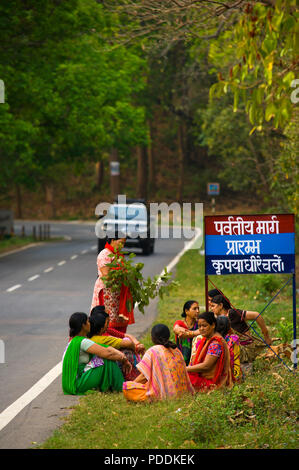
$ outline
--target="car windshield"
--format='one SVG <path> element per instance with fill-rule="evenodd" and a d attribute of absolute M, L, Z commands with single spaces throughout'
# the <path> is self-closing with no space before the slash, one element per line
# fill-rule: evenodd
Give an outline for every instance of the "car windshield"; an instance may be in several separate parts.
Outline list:
<path fill-rule="evenodd" d="M 108 218 L 117 219 L 134 220 L 143 221 L 147 219 L 147 211 L 145 206 L 143 205 L 112 205 L 109 209 L 107 215 Z"/>

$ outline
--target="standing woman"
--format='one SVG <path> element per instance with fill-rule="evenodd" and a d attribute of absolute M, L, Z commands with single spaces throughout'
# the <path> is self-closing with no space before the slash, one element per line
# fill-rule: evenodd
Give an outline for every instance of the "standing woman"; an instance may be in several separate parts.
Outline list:
<path fill-rule="evenodd" d="M 124 354 L 111 347 L 100 346 L 93 341 L 87 338 L 90 328 L 90 324 L 86 313 L 77 312 L 72 314 L 69 320 L 70 334 L 71 339 L 68 344 L 63 356 L 62 375 L 62 386 L 64 394 L 73 394 L 71 395 L 84 394 L 87 390 L 96 389 L 104 392 L 109 391 L 121 391 L 124 380 L 123 375 L 116 361 L 120 362 L 127 372 L 131 370 L 131 365 Z"/>
<path fill-rule="evenodd" d="M 199 329 L 202 338 L 198 340 L 195 354 L 191 358 L 190 364 L 187 369 L 193 387 L 198 391 L 206 391 L 222 387 L 227 387 L 231 388 L 233 384 L 229 349 L 225 340 L 216 330 L 216 319 L 213 312 L 205 312 L 200 314 L 198 319 Z"/>
<path fill-rule="evenodd" d="M 119 238 L 114 238 L 108 239 L 103 250 L 98 255 L 97 259 L 98 277 L 95 283 L 93 294 L 92 302 L 90 310 L 99 305 L 105 305 L 105 311 L 109 314 L 110 320 L 110 327 L 115 329 L 123 333 L 126 333 L 127 325 L 135 323 L 133 308 L 133 299 L 127 287 L 123 286 L 119 292 L 115 292 L 108 288 L 106 288 L 103 278 L 108 275 L 110 269 L 122 269 L 121 265 L 117 268 L 106 266 L 113 262 L 113 255 L 120 256 L 120 251 L 124 245 L 126 238 Z M 131 306 L 127 311 L 128 300 Z"/>
<path fill-rule="evenodd" d="M 188 365 L 190 360 L 191 355 L 192 341 L 194 337 L 200 334 L 198 328 L 198 324 L 199 306 L 197 301 L 193 300 L 189 300 L 184 304 L 182 316 L 184 320 L 179 320 L 174 323 L 173 332 L 174 330 L 176 344 L 178 348 L 181 352 L 184 358 L 186 365 Z"/>

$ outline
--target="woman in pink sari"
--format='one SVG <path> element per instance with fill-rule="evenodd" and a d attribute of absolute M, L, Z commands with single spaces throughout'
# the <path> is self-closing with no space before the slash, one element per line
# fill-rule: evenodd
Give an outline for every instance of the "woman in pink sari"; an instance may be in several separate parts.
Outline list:
<path fill-rule="evenodd" d="M 114 239 L 109 239 L 106 244 L 104 249 L 99 253 L 97 259 L 98 277 L 95 283 L 90 311 L 95 307 L 99 305 L 104 305 L 106 311 L 109 315 L 110 319 L 110 327 L 123 333 L 126 333 L 127 326 L 134 323 L 133 300 L 128 289 L 123 285 L 120 292 L 115 292 L 108 288 L 106 288 L 103 278 L 108 275 L 110 269 L 116 269 L 109 266 L 106 266 L 113 262 L 113 255 L 121 256 L 119 253 L 125 242 L 126 238 L 116 238 Z M 131 305 L 131 309 L 128 311 L 126 306 L 128 305 L 127 299 Z M 121 269 L 120 265 L 117 269 Z"/>
<path fill-rule="evenodd" d="M 142 359 L 136 366 L 141 374 L 133 381 L 128 381 L 123 383 L 123 391 L 124 395 L 128 401 L 141 402 L 149 402 L 169 398 L 175 398 L 187 393 L 194 393 L 187 371 L 185 362 L 182 354 L 174 343 L 169 341 L 170 333 L 169 328 L 163 324 L 158 324 L 153 327 L 151 334 L 154 346 L 148 349 Z"/>

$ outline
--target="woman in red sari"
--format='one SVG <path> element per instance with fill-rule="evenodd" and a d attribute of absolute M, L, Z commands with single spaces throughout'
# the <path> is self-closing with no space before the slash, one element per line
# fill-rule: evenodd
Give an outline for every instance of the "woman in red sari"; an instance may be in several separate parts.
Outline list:
<path fill-rule="evenodd" d="M 92 302 L 90 310 L 99 305 L 104 305 L 106 311 L 109 315 L 110 319 L 110 327 L 123 333 L 126 333 L 127 325 L 135 323 L 133 308 L 133 299 L 127 287 L 123 286 L 119 292 L 115 292 L 108 288 L 106 288 L 103 278 L 108 275 L 110 269 L 116 269 L 106 265 L 109 265 L 113 260 L 113 255 L 120 256 L 120 251 L 124 245 L 126 240 L 125 238 L 112 238 L 107 241 L 104 249 L 99 253 L 97 259 L 98 277 L 95 283 L 93 294 Z M 128 304 L 127 299 L 131 305 L 129 312 L 127 309 Z M 117 269 L 121 269 L 120 265 Z"/>
<path fill-rule="evenodd" d="M 198 316 L 198 328 L 202 337 L 198 340 L 195 351 L 191 358 L 190 364 L 187 369 L 191 382 L 195 390 L 200 391 L 207 391 L 222 387 L 227 387 L 231 388 L 233 384 L 230 360 L 230 353 L 226 341 L 216 330 L 216 319 L 212 312 L 204 312 Z"/>

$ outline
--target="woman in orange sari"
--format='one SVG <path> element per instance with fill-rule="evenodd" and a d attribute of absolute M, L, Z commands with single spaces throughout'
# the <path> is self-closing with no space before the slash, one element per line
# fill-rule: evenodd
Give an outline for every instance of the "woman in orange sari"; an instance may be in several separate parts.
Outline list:
<path fill-rule="evenodd" d="M 121 265 L 119 268 L 113 268 L 107 265 L 113 262 L 113 255 L 120 256 L 120 251 L 126 240 L 125 238 L 118 238 L 116 234 L 115 238 L 108 239 L 104 249 L 99 253 L 97 258 L 98 276 L 94 286 L 93 296 L 90 311 L 95 307 L 100 305 L 104 305 L 106 311 L 109 315 L 110 319 L 110 327 L 123 333 L 126 333 L 127 327 L 129 325 L 135 323 L 133 308 L 133 299 L 127 287 L 123 286 L 119 292 L 115 292 L 105 286 L 103 278 L 108 275 L 110 269 L 121 269 Z M 130 304 L 131 308 L 127 311 L 127 305 Z"/>
<path fill-rule="evenodd" d="M 216 330 L 216 319 L 212 312 L 204 312 L 198 316 L 198 328 L 202 337 L 198 340 L 195 351 L 187 368 L 190 380 L 195 390 L 200 391 L 207 391 L 223 387 L 232 387 L 233 383 L 230 358 L 230 353 L 226 341 Z"/>
<path fill-rule="evenodd" d="M 186 368 L 184 358 L 174 342 L 169 341 L 170 335 L 169 328 L 163 324 L 157 324 L 152 329 L 151 335 L 154 346 L 148 349 L 142 359 L 136 366 L 141 374 L 133 381 L 126 381 L 123 385 L 123 391 L 124 395 L 128 401 L 141 402 L 150 402 L 155 400 L 159 400 L 178 397 L 186 393 L 194 393 Z"/>

